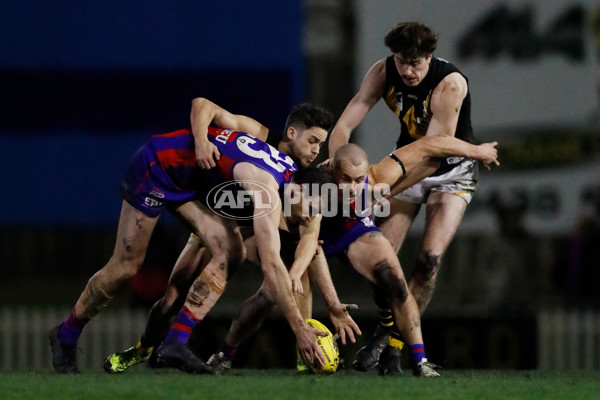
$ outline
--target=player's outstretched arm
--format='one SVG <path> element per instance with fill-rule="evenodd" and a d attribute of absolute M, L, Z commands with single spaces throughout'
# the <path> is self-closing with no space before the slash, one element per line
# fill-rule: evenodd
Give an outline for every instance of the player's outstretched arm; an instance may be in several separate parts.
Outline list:
<path fill-rule="evenodd" d="M 352 132 L 360 123 L 379 100 L 384 89 L 385 81 L 385 58 L 375 63 L 369 70 L 365 76 L 359 90 L 346 107 L 333 129 L 329 141 L 329 159 L 332 159 L 337 149 L 341 146 L 348 143 Z"/>
<path fill-rule="evenodd" d="M 216 147 L 207 138 L 208 127 L 212 124 L 222 128 L 226 128 L 245 132 L 254 136 L 261 140 L 265 141 L 268 134 L 268 129 L 257 121 L 247 116 L 233 114 L 205 98 L 193 98 L 190 118 L 192 131 L 196 144 L 196 156 L 200 167 L 205 168 L 212 168 L 216 166 L 214 158 L 219 159 L 220 155 Z"/>
<path fill-rule="evenodd" d="M 292 283 L 292 290 L 299 293 L 303 293 L 303 289 L 301 281 L 302 276 L 315 256 L 319 245 L 318 242 L 318 238 L 320 230 L 320 225 L 322 218 L 322 214 L 319 214 L 312 218 L 306 227 L 302 225 L 300 227 L 300 239 L 296 248 L 294 262 L 289 272 Z"/>
<path fill-rule="evenodd" d="M 264 216 L 264 208 L 256 208 L 253 224 L 265 284 L 290 325 L 296 337 L 296 343 L 300 354 L 306 365 L 325 365 L 326 361 L 317 344 L 316 336 L 327 336 L 327 333 L 306 324 L 299 310 L 292 292 L 291 282 L 288 271 L 280 257 L 280 239 L 278 229 L 282 209 L 281 202 L 274 200 L 273 192 L 277 193 L 279 187 L 271 174 L 249 163 L 239 163 L 234 169 L 234 177 L 249 194 L 255 204 L 271 205 L 274 210 Z M 266 192 L 266 186 L 272 189 L 271 193 Z"/>
<path fill-rule="evenodd" d="M 492 164 L 499 165 L 497 149 L 497 142 L 486 143 L 479 145 L 474 145 L 451 136 L 437 135 L 439 136 L 425 136 L 410 144 L 397 149 L 392 154 L 394 158 L 387 156 L 380 162 L 369 166 L 369 179 L 372 184 L 387 184 L 391 188 L 388 196 L 392 196 L 419 182 L 423 179 L 433 174 L 437 169 L 442 158 L 451 157 L 466 157 L 480 160 L 488 169 Z"/>
<path fill-rule="evenodd" d="M 444 158 L 456 156 L 457 157 L 465 157 L 479 160 L 483 163 L 485 167 L 489 169 L 492 164 L 499 166 L 497 147 L 498 142 L 484 143 L 480 145 L 474 145 L 465 141 L 456 138 L 452 136 L 443 136 L 426 136 L 414 142 L 418 148 L 423 150 L 424 157 Z"/>
<path fill-rule="evenodd" d="M 279 306 L 295 334 L 297 346 L 301 356 L 307 365 L 325 365 L 325 360 L 317 346 L 316 335 L 326 335 L 326 333 L 308 326 L 304 321 L 293 296 L 290 277 L 279 255 L 280 245 L 277 227 L 277 220 L 270 216 L 278 212 L 275 211 L 268 215 L 255 218 L 253 224 L 261 262 L 261 267 L 267 287 L 273 296 L 275 303 Z M 266 195 L 262 200 L 262 204 L 267 204 Z M 254 196 L 261 195 L 255 190 Z"/>

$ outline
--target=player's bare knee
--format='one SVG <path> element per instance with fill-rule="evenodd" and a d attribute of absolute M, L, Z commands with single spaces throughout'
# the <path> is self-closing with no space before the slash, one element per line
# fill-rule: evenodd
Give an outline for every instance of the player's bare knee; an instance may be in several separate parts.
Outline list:
<path fill-rule="evenodd" d="M 408 291 L 406 282 L 399 270 L 393 267 L 388 260 L 383 260 L 376 263 L 373 273 L 376 282 L 376 286 L 383 290 L 388 297 L 389 298 L 394 299 L 404 304 L 408 297 Z"/>
<path fill-rule="evenodd" d="M 251 310 L 250 314 L 263 313 L 265 314 L 271 311 L 275 306 L 275 301 L 270 291 L 263 286 L 253 295 L 244 301 L 244 304 L 240 312 L 245 309 L 247 313 L 249 309 Z"/>
<path fill-rule="evenodd" d="M 110 269 L 119 276 L 113 276 L 117 279 L 126 280 L 133 278 L 138 272 L 142 266 L 144 261 L 145 255 L 139 255 L 127 250 L 126 251 L 113 254 L 112 258 L 109 262 L 109 265 L 113 265 L 116 267 Z"/>
<path fill-rule="evenodd" d="M 141 269 L 142 263 L 139 263 L 135 262 L 137 263 L 125 264 L 123 266 L 120 276 L 120 280 L 124 282 L 129 280 L 136 276 L 136 275 L 139 271 Z"/>
<path fill-rule="evenodd" d="M 198 279 L 202 279 L 208 283 L 218 286 L 224 286 L 231 271 L 232 271 L 243 261 L 241 253 L 233 254 L 226 251 L 222 253 L 214 253 L 211 261 L 209 265 L 202 273 Z"/>
<path fill-rule="evenodd" d="M 263 284 L 256 293 L 255 295 L 257 298 L 258 302 L 257 302 L 259 306 L 267 309 L 270 310 L 275 307 L 275 300 L 270 290 Z"/>
<path fill-rule="evenodd" d="M 260 301 L 266 304 L 273 304 L 274 306 L 274 299 L 270 291 L 264 287 L 262 287 L 257 291 L 256 295 L 262 300 Z"/>
<path fill-rule="evenodd" d="M 422 251 L 419 255 L 418 259 L 417 266 L 415 273 L 419 275 L 422 280 L 427 281 L 435 279 L 441 265 L 442 255 L 435 253 L 431 251 Z"/>

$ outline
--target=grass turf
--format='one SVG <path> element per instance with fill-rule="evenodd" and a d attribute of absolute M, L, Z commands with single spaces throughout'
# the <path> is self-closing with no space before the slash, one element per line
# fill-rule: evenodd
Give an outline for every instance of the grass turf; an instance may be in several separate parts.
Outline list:
<path fill-rule="evenodd" d="M 344 400 L 367 399 L 371 400 L 388 399 L 414 399 L 491 400 L 498 399 L 549 400 L 558 399 L 596 400 L 600 398 L 600 371 L 560 373 L 556 372 L 460 370 L 444 371 L 442 379 L 424 379 L 406 375 L 402 377 L 381 377 L 373 373 L 360 373 L 350 370 L 343 370 L 331 376 L 297 375 L 295 370 L 257 370 L 235 369 L 225 376 L 194 376 L 174 371 L 159 371 L 138 367 L 122 375 L 110 375 L 99 372 L 87 373 L 76 376 L 60 376 L 48 371 L 36 373 L 0 373 L 0 396 L 1 400 L 26 399 L 44 400 L 93 399 L 196 399 L 261 399 L 313 399 Z"/>

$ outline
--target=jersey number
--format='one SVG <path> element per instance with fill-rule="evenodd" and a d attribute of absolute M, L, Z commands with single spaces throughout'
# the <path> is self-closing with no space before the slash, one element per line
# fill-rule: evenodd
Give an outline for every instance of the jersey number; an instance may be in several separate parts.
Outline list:
<path fill-rule="evenodd" d="M 254 158 L 261 159 L 269 166 L 279 172 L 282 173 L 289 169 L 293 168 L 293 161 L 289 156 L 281 157 L 282 154 L 273 147 L 269 146 L 270 154 L 262 149 L 254 149 L 249 146 L 257 142 L 255 140 L 247 136 L 242 136 L 237 139 L 236 143 L 240 151 Z"/>

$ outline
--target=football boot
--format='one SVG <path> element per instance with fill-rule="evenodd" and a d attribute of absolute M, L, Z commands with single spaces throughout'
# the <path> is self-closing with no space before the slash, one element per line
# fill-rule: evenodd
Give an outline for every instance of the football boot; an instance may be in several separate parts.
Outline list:
<path fill-rule="evenodd" d="M 167 343 L 163 342 L 156 351 L 156 357 L 153 367 L 158 368 L 176 368 L 182 371 L 192 374 L 208 374 L 212 373 L 211 368 L 201 359 L 194 354 L 187 343 Z"/>
<path fill-rule="evenodd" d="M 390 376 L 403 374 L 401 367 L 401 349 L 393 346 L 387 345 L 382 352 L 379 360 L 378 367 L 380 375 L 390 375 Z"/>
<path fill-rule="evenodd" d="M 434 363 L 428 362 L 425 357 L 416 365 L 413 372 L 415 376 L 420 377 L 439 377 L 442 375 L 436 371 L 442 368 Z"/>
<path fill-rule="evenodd" d="M 103 365 L 104 369 L 107 373 L 121 373 L 126 371 L 130 367 L 134 365 L 146 362 L 151 356 L 153 349 L 152 347 L 146 348 L 142 347 L 140 341 L 134 346 L 129 348 L 121 352 L 115 353 L 108 356 Z"/>
<path fill-rule="evenodd" d="M 77 343 L 65 343 L 61 342 L 58 336 L 59 331 L 62 324 L 52 328 L 49 332 L 49 338 L 52 354 L 52 363 L 56 372 L 60 374 L 79 374 L 80 372 L 77 366 L 76 354 L 77 350 Z"/>
<path fill-rule="evenodd" d="M 353 368 L 359 371 L 367 371 L 375 368 L 378 364 L 381 353 L 389 341 L 390 333 L 380 325 L 378 324 L 373 335 L 365 346 L 358 350 L 355 356 L 355 359 L 352 364 Z"/>
<path fill-rule="evenodd" d="M 216 375 L 220 375 L 226 373 L 232 366 L 232 361 L 228 360 L 225 356 L 223 352 L 217 352 L 208 359 L 207 364 L 212 371 L 212 373 Z"/>

